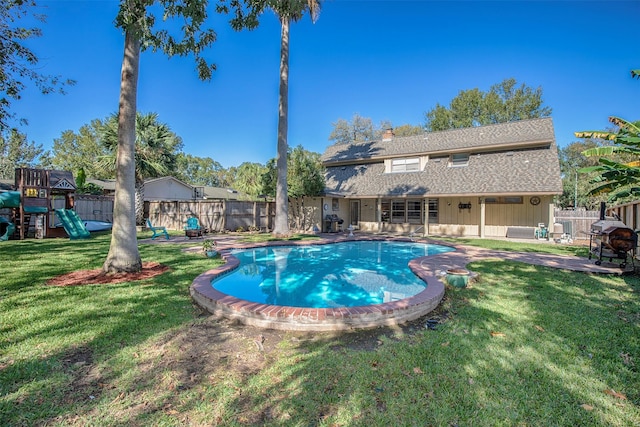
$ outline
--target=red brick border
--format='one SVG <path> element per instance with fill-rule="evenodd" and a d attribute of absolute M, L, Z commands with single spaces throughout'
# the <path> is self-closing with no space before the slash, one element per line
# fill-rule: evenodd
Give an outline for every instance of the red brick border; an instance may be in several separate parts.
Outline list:
<path fill-rule="evenodd" d="M 445 289 L 444 284 L 437 278 L 436 273 L 424 260 L 437 256 L 421 257 L 409 261 L 409 268 L 428 285 L 426 289 L 418 294 L 402 300 L 374 305 L 342 308 L 302 308 L 286 306 L 277 306 L 246 301 L 217 291 L 211 284 L 212 280 L 239 267 L 239 260 L 227 249 L 219 251 L 226 263 L 218 268 L 207 271 L 194 279 L 190 289 L 191 296 L 198 304 L 214 315 L 238 320 L 246 324 L 261 327 L 284 330 L 311 331 L 331 331 L 366 328 L 403 323 L 420 317 L 435 309 L 443 298 Z M 287 242 L 287 245 L 310 244 L 307 242 Z M 318 244 L 334 243 L 330 241 L 312 242 Z"/>

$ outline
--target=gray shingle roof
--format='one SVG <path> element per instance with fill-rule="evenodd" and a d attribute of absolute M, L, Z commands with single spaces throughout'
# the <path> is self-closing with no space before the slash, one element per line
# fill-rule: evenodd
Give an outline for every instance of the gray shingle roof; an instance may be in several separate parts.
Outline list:
<path fill-rule="evenodd" d="M 494 149 L 507 146 L 514 147 L 532 145 L 542 142 L 551 142 L 555 141 L 552 118 L 541 118 L 507 123 L 427 133 L 415 136 L 395 138 L 390 141 L 373 141 L 361 143 L 345 144 L 336 144 L 329 146 L 321 158 L 326 165 L 336 162 L 351 162 L 356 159 L 376 159 L 402 156 L 410 154 L 424 154 L 447 153 L 461 151 Z"/>
<path fill-rule="evenodd" d="M 494 195 L 515 194 L 560 194 L 562 189 L 558 155 L 551 118 L 546 118 L 473 128 L 430 133 L 423 136 L 399 138 L 386 142 L 377 141 L 365 143 L 329 147 L 323 156 L 326 168 L 326 192 L 356 197 L 399 196 Z M 421 172 L 384 173 L 384 158 L 413 155 L 418 154 L 432 154 L 431 158 Z M 471 154 L 467 166 L 450 167 L 447 158 L 434 162 L 433 155 L 446 155 L 455 152 L 467 152 Z"/>

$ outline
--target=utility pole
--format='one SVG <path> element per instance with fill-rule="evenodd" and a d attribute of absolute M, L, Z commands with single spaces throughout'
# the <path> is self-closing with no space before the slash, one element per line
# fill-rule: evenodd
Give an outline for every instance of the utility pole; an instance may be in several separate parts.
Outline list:
<path fill-rule="evenodd" d="M 576 168 L 575 172 L 575 176 L 574 195 L 574 211 L 577 210 L 577 197 L 578 179 L 578 172 Z"/>

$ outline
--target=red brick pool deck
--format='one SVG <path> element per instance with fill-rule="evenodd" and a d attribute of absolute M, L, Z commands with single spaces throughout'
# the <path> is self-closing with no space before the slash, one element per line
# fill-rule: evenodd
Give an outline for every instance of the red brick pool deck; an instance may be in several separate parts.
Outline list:
<path fill-rule="evenodd" d="M 620 274 L 634 270 L 630 264 L 624 272 L 617 264 L 604 262 L 598 267 L 592 260 L 574 256 L 492 250 L 469 246 L 451 244 L 429 239 L 419 239 L 420 242 L 438 244 L 452 247 L 456 251 L 414 259 L 409 262 L 410 269 L 427 284 L 425 290 L 414 296 L 401 300 L 366 306 L 338 308 L 305 308 L 269 305 L 242 300 L 215 290 L 210 283 L 214 278 L 232 271 L 238 267 L 240 261 L 230 253 L 232 249 L 251 248 L 268 246 L 325 244 L 343 241 L 364 240 L 382 240 L 411 241 L 407 238 L 359 234 L 352 237 L 339 233 L 321 235 L 320 239 L 301 241 L 280 241 L 257 244 L 241 244 L 232 236 L 215 236 L 216 243 L 225 264 L 200 275 L 194 280 L 190 289 L 192 298 L 201 306 L 214 315 L 238 320 L 245 324 L 272 329 L 308 331 L 331 331 L 366 328 L 403 323 L 424 316 L 437 307 L 445 294 L 445 286 L 441 279 L 443 272 L 449 269 L 464 269 L 468 263 L 479 260 L 500 259 L 587 273 Z"/>

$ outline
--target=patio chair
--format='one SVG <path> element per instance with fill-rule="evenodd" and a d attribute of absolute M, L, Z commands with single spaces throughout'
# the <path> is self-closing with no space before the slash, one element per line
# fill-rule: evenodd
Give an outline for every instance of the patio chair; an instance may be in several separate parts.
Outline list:
<path fill-rule="evenodd" d="M 168 241 L 170 237 L 165 227 L 163 226 L 153 226 L 148 218 L 146 220 L 147 228 L 149 228 L 153 233 L 152 237 L 150 238 L 153 240 L 163 234 L 166 238 Z"/>
<path fill-rule="evenodd" d="M 200 225 L 197 217 L 191 217 L 187 220 L 187 224 L 185 227 L 185 235 L 190 239 L 196 237 L 203 237 L 203 231 Z"/>

